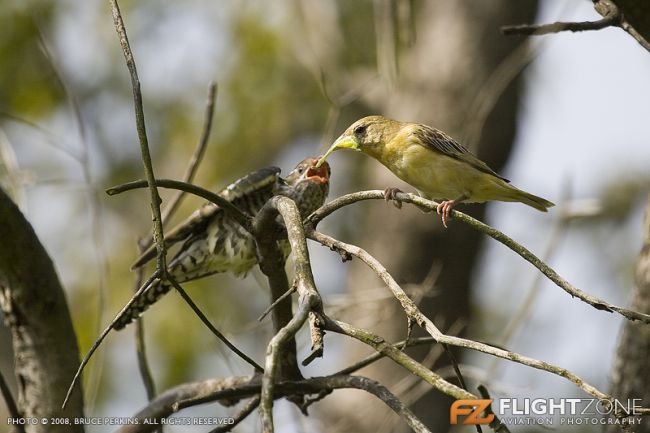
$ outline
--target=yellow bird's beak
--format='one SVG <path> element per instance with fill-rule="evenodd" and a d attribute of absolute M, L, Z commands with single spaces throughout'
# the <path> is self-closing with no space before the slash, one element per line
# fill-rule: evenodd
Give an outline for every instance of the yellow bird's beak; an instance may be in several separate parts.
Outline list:
<path fill-rule="evenodd" d="M 347 135 L 342 135 L 335 141 L 327 151 L 324 156 L 322 156 L 318 162 L 315 167 L 316 168 L 320 167 L 325 161 L 328 156 L 335 151 L 341 149 L 350 149 L 360 151 L 360 147 L 356 137 Z"/>

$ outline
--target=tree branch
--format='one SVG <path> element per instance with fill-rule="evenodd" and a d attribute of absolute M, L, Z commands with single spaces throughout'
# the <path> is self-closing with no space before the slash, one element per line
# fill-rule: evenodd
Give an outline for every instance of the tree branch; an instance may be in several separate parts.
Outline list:
<path fill-rule="evenodd" d="M 166 391 L 140 411 L 133 417 L 141 421 L 138 425 L 124 425 L 115 433 L 144 433 L 153 431 L 157 425 L 143 425 L 144 419 L 159 419 L 167 417 L 181 409 L 200 404 L 216 401 L 229 402 L 235 399 L 240 399 L 257 395 L 261 390 L 260 376 L 256 375 L 223 379 L 212 379 L 177 386 Z M 289 381 L 281 382 L 276 385 L 274 399 L 298 393 L 303 394 L 312 394 L 339 389 L 356 389 L 363 390 L 374 395 L 382 401 L 396 413 L 417 433 L 430 432 L 401 401 L 382 385 L 371 379 L 360 376 L 335 375 L 331 376 L 316 377 L 299 381 Z"/>
<path fill-rule="evenodd" d="M 644 49 L 650 52 L 650 43 L 628 20 L 625 13 L 614 0 L 593 0 L 595 10 L 604 18 L 595 21 L 577 22 L 558 22 L 547 24 L 537 25 L 533 24 L 511 25 L 501 27 L 501 32 L 505 35 L 541 35 L 566 31 L 578 32 L 580 31 L 599 30 L 610 27 L 618 27 L 622 29 L 635 39 Z"/>
<path fill-rule="evenodd" d="M 398 364 L 405 368 L 411 373 L 421 378 L 439 391 L 456 399 L 476 399 L 477 396 L 445 380 L 440 376 L 424 366 L 412 358 L 400 349 L 387 342 L 382 338 L 368 331 L 340 321 L 335 321 L 325 316 L 325 329 L 334 332 L 349 336 L 362 342 L 370 346 L 378 352 L 391 359 Z"/>
<path fill-rule="evenodd" d="M 320 233 L 312 230 L 307 232 L 308 237 L 332 249 L 341 249 L 361 260 L 374 271 L 387 286 L 400 303 L 405 312 L 409 316 L 432 336 L 437 342 L 453 346 L 471 349 L 505 359 L 554 374 L 568 380 L 588 394 L 599 399 L 611 399 L 612 397 L 597 389 L 567 369 L 560 367 L 510 351 L 474 341 L 444 334 L 436 327 L 430 319 L 426 317 L 406 294 L 380 262 L 364 250 L 356 246 L 347 244 Z"/>
<path fill-rule="evenodd" d="M 230 432 L 231 430 L 245 419 L 259 406 L 260 400 L 260 396 L 255 396 L 248 401 L 233 418 L 234 418 L 234 423 L 226 425 L 217 427 L 208 433 L 221 433 Z"/>
<path fill-rule="evenodd" d="M 8 411 L 10 417 L 15 419 L 22 418 L 21 414 L 12 395 L 11 391 L 3 376 L 0 371 L 0 393 L 2 396 Z M 25 426 L 21 424 L 16 424 L 18 425 L 14 425 L 13 433 L 25 433 Z"/>
<path fill-rule="evenodd" d="M 256 372 L 263 372 L 263 368 L 260 366 L 252 359 L 240 350 L 232 343 L 215 327 L 193 301 L 178 282 L 170 274 L 167 279 L 174 287 L 183 299 L 190 307 L 197 316 L 208 329 L 232 351 L 243 360 L 253 367 Z"/>
<path fill-rule="evenodd" d="M 573 285 L 564 279 L 554 270 L 526 248 L 503 233 L 463 213 L 453 210 L 451 216 L 478 231 L 494 239 L 507 247 L 533 265 L 549 279 L 573 297 L 575 297 L 597 309 L 617 313 L 630 320 L 639 320 L 645 323 L 650 323 L 650 315 L 626 309 L 609 303 L 601 299 L 588 294 Z M 309 216 L 306 225 L 309 236 L 311 227 L 315 227 L 324 217 L 345 206 L 361 201 L 375 199 L 384 199 L 383 191 L 363 191 L 342 196 L 326 204 Z M 412 194 L 398 193 L 395 199 L 434 211 L 437 207 L 437 203 Z M 347 251 L 344 247 L 340 250 Z M 330 242 L 335 240 L 330 238 Z"/>
<path fill-rule="evenodd" d="M 565 31 L 578 32 L 582 31 L 597 30 L 612 26 L 616 26 L 620 20 L 617 16 L 609 16 L 596 21 L 574 22 L 557 22 L 539 25 L 533 24 L 508 25 L 500 28 L 503 35 L 543 35 L 551 33 L 557 33 Z"/>
<path fill-rule="evenodd" d="M 217 83 L 211 82 L 208 87 L 208 93 L 204 117 L 204 124 L 199 141 L 191 157 L 190 161 L 182 178 L 182 181 L 191 184 L 195 176 L 207 148 L 208 141 L 211 133 L 214 114 L 214 110 L 217 93 Z M 162 218 L 163 224 L 168 221 L 178 208 L 185 196 L 185 191 L 177 191 L 175 195 L 170 199 L 168 204 L 162 212 Z"/>
<path fill-rule="evenodd" d="M 297 313 L 276 334 L 267 345 L 265 372 L 263 377 L 260 409 L 263 431 L 269 433 L 273 431 L 273 417 L 272 412 L 275 377 L 278 370 L 278 361 L 281 350 L 288 343 L 295 347 L 294 336 L 314 311 L 320 311 L 322 303 L 314 284 L 304 230 L 301 217 L 295 202 L 287 197 L 281 196 L 275 196 L 267 202 L 258 215 L 254 223 L 255 232 L 261 256 L 260 265 L 263 271 L 267 272 L 265 254 L 272 253 L 274 257 L 282 256 L 277 246 L 279 234 L 276 221 L 279 214 L 283 219 L 291 249 L 294 256 L 294 284 L 299 295 L 299 304 Z M 280 305 L 272 310 L 275 315 Z M 295 362 L 295 351 L 293 357 L 291 362 Z M 287 359 L 286 352 L 282 358 Z M 287 291 L 285 290 L 277 296 Z"/>
<path fill-rule="evenodd" d="M 180 181 L 165 179 L 155 179 L 155 185 L 159 187 L 174 189 L 187 192 L 203 198 L 218 206 L 245 229 L 250 232 L 252 231 L 251 222 L 251 216 L 247 215 L 221 196 L 201 187 Z M 135 189 L 146 188 L 148 184 L 146 180 L 137 180 L 106 189 L 106 193 L 111 196 Z"/>
<path fill-rule="evenodd" d="M 117 0 L 109 0 L 111 7 L 114 23 L 120 42 L 130 76 L 132 85 L 137 132 L 140 144 L 142 162 L 149 191 L 153 221 L 153 228 L 154 240 L 158 254 L 157 267 L 163 276 L 166 272 L 166 249 L 164 241 L 162 221 L 160 208 L 161 200 L 156 187 L 156 182 L 149 148 L 139 79 L 133 54 L 131 50 L 126 31 Z"/>
<path fill-rule="evenodd" d="M 138 362 L 138 369 L 144 385 L 148 401 L 152 400 L 156 394 L 155 387 L 155 383 L 148 363 L 145 340 L 144 329 L 144 321 L 141 316 L 135 320 L 135 336 L 136 354 Z M 141 267 L 136 270 L 134 289 L 133 290 L 135 294 L 141 286 L 144 276 L 144 267 Z M 144 250 L 140 244 L 138 249 L 141 254 Z"/>

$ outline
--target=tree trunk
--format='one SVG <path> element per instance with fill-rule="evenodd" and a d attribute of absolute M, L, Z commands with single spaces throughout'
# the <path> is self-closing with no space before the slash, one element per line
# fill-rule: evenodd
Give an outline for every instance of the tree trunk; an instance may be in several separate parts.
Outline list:
<path fill-rule="evenodd" d="M 0 295 L 0 306 L 3 310 L 6 325 L 10 328 L 12 335 L 16 380 L 18 388 L 17 406 L 22 418 L 36 419 L 36 423 L 25 426 L 28 433 L 53 432 L 84 432 L 83 425 L 56 424 L 56 419 L 65 420 L 83 416 L 82 394 L 79 387 L 74 392 L 66 410 L 62 412 L 61 407 L 68 387 L 79 364 L 77 343 L 64 293 L 50 259 L 29 223 L 4 191 L 0 189 Z"/>
<path fill-rule="evenodd" d="M 444 130 L 469 147 L 496 171 L 500 170 L 510 154 L 516 130 L 516 118 L 520 93 L 519 80 L 513 80 L 502 93 L 495 88 L 489 88 L 491 75 L 523 40 L 500 36 L 499 27 L 506 24 L 534 22 L 537 1 L 514 2 L 495 0 L 483 1 L 425 2 L 417 13 L 417 42 L 401 59 L 399 66 L 401 75 L 395 94 L 374 105 L 377 112 L 399 120 L 421 122 Z M 480 249 L 482 237 L 475 231 L 452 220 L 449 229 L 444 230 L 436 214 L 425 214 L 406 205 L 400 212 L 391 206 L 368 205 L 369 212 L 364 218 L 355 241 L 377 257 L 398 281 L 405 284 L 421 284 L 432 269 L 439 269 L 438 278 L 421 289 L 429 290 L 433 296 L 422 298 L 421 309 L 445 329 L 457 322 L 465 324 L 470 320 L 470 282 Z M 381 336 L 394 340 L 404 339 L 407 321 L 397 302 L 390 299 L 383 303 L 379 312 L 356 318 L 355 324 L 371 326 Z M 433 431 L 441 432 L 449 430 L 449 398 L 436 393 L 429 393 L 415 403 L 412 410 Z M 412 193 L 414 189 L 400 182 L 380 164 L 370 161 L 366 165 L 364 187 L 379 188 L 397 186 Z M 475 144 L 463 138 L 470 135 L 476 112 L 470 111 L 483 91 L 496 98 L 481 134 L 475 135 Z M 347 286 L 356 291 L 382 290 L 364 267 L 354 266 Z M 402 369 L 383 363 L 367 374 L 390 386 L 405 377 Z M 381 430 L 382 417 L 367 417 L 350 422 L 360 422 L 359 431 Z M 461 211 L 484 220 L 484 206 L 469 205 L 460 207 Z M 429 349 L 408 349 L 420 360 Z M 437 366 L 448 364 L 444 354 Z M 379 323 L 368 323 L 367 319 L 374 320 Z"/>
<path fill-rule="evenodd" d="M 642 399 L 640 405 L 647 406 L 650 401 L 650 370 L 649 366 L 650 354 L 650 329 L 648 325 L 636 322 L 625 321 L 620 339 L 612 374 L 612 386 L 611 393 L 613 397 L 624 400 L 631 399 Z M 631 309 L 643 313 L 650 313 L 650 197 L 646 209 L 644 225 L 644 243 L 638 258 L 635 278 L 636 282 L 632 296 Z M 634 431 L 638 433 L 650 433 L 650 422 L 645 418 L 640 425 L 634 426 Z M 619 432 L 621 427 L 611 426 L 606 426 L 605 431 L 610 432 Z"/>

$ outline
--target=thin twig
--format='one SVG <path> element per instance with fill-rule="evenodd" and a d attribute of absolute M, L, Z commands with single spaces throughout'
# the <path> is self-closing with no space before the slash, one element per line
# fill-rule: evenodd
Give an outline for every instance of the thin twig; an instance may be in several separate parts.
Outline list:
<path fill-rule="evenodd" d="M 292 285 L 288 290 L 274 301 L 272 303 L 266 310 L 259 316 L 257 320 L 261 322 L 277 305 L 292 295 L 297 289 L 296 285 Z"/>
<path fill-rule="evenodd" d="M 135 319 L 135 336 L 136 352 L 139 372 L 143 382 L 147 396 L 148 401 L 152 400 L 156 394 L 155 389 L 155 384 L 147 359 L 144 332 L 144 321 L 142 317 Z M 144 268 L 143 267 L 136 269 L 134 292 L 141 286 L 144 275 Z M 142 245 L 138 245 L 141 253 L 143 250 Z"/>
<path fill-rule="evenodd" d="M 238 399 L 255 396 L 260 393 L 261 387 L 259 375 L 254 376 L 234 377 L 223 379 L 213 379 L 180 385 L 166 391 L 132 417 L 140 421 L 137 425 L 124 425 L 115 433 L 144 433 L 152 431 L 157 425 L 144 424 L 144 419 L 157 420 L 167 417 L 181 409 L 214 401 Z M 323 391 L 330 391 L 338 389 L 356 389 L 363 390 L 377 397 L 394 411 L 417 433 L 425 433 L 430 432 L 415 415 L 396 397 L 384 386 L 373 380 L 360 376 L 333 375 L 329 376 L 309 378 L 298 381 L 286 381 L 278 383 L 276 387 L 275 398 L 279 398 L 297 393 L 308 394 L 318 394 Z"/>
<path fill-rule="evenodd" d="M 287 325 L 275 334 L 267 346 L 266 354 L 265 371 L 262 381 L 260 412 L 262 420 L 262 431 L 265 433 L 271 433 L 274 431 L 273 422 L 273 402 L 276 382 L 275 381 L 279 364 L 280 349 L 286 341 L 294 336 L 306 321 L 311 307 L 308 302 L 301 302 L 296 313 Z"/>
<path fill-rule="evenodd" d="M 157 261 L 157 269 L 163 275 L 167 272 L 166 261 L 166 248 L 164 242 L 164 238 L 161 214 L 160 208 L 161 200 L 156 187 L 156 182 L 147 137 L 141 91 L 137 70 L 133 54 L 130 47 L 124 23 L 117 0 L 109 0 L 111 7 L 114 23 L 120 42 L 130 76 L 132 85 L 137 132 L 140 144 L 141 156 L 146 180 L 150 194 L 150 201 L 153 219 L 153 226 L 154 240 L 158 254 Z"/>
<path fill-rule="evenodd" d="M 505 359 L 554 374 L 567 379 L 588 394 L 598 399 L 607 399 L 611 397 L 597 389 L 567 369 L 563 368 L 513 352 L 478 342 L 444 334 L 438 329 L 432 321 L 423 314 L 397 283 L 381 263 L 367 252 L 359 247 L 341 242 L 319 232 L 309 230 L 308 237 L 330 248 L 343 249 L 361 260 L 373 270 L 384 282 L 400 303 L 406 314 L 410 316 L 435 339 L 440 343 L 471 349 Z"/>
<path fill-rule="evenodd" d="M 454 209 L 451 214 L 452 218 L 462 222 L 474 229 L 489 236 L 507 247 L 519 255 L 538 269 L 549 279 L 573 297 L 577 298 L 597 309 L 617 313 L 630 320 L 639 320 L 645 323 L 650 323 L 650 315 L 623 308 L 609 303 L 601 299 L 588 294 L 573 285 L 561 277 L 558 273 L 527 249 L 503 233 L 486 224 Z M 342 196 L 324 205 L 308 217 L 306 226 L 315 227 L 318 222 L 331 213 L 345 206 L 361 201 L 373 199 L 384 199 L 384 194 L 381 190 L 358 192 Z M 395 198 L 400 201 L 413 204 L 433 211 L 437 209 L 438 203 L 423 198 L 412 194 L 398 193 Z"/>
<path fill-rule="evenodd" d="M 155 185 L 159 187 L 181 190 L 203 198 L 213 203 L 218 206 L 245 229 L 250 232 L 251 230 L 251 217 L 244 213 L 231 203 L 222 197 L 208 190 L 195 185 L 179 181 L 167 179 L 155 179 Z M 135 189 L 146 188 L 148 183 L 143 180 L 137 180 L 106 189 L 106 193 L 111 196 Z"/>
<path fill-rule="evenodd" d="M 382 338 L 368 331 L 340 321 L 335 321 L 325 316 L 325 329 L 334 332 L 349 336 L 362 342 L 388 357 L 411 373 L 421 378 L 439 391 L 456 399 L 473 399 L 477 398 L 475 395 L 445 380 L 440 376 L 412 358 L 400 349 L 388 343 Z"/>
<path fill-rule="evenodd" d="M 14 419 L 18 419 L 23 418 L 18 408 L 7 383 L 6 382 L 1 372 L 0 373 L 0 393 L 4 400 L 10 417 Z M 14 423 L 14 429 L 15 433 L 25 433 L 25 428 L 24 424 Z"/>
<path fill-rule="evenodd" d="M 595 30 L 600 30 L 604 28 L 617 25 L 620 18 L 616 16 L 608 16 L 596 21 L 574 22 L 557 22 L 539 25 L 533 24 L 509 25 L 500 27 L 503 35 L 542 35 L 567 31 L 575 32 Z"/>
<path fill-rule="evenodd" d="M 211 82 L 208 88 L 208 93 L 204 117 L 204 123 L 200 138 L 190 160 L 182 179 L 183 182 L 192 183 L 206 150 L 209 138 L 211 133 L 214 114 L 214 110 L 217 93 L 217 83 Z M 177 191 L 175 195 L 171 198 L 162 213 L 162 219 L 164 225 L 176 211 L 180 205 L 185 195 L 185 191 Z M 147 246 L 151 245 L 148 241 Z"/>
<path fill-rule="evenodd" d="M 159 277 L 159 273 L 157 269 L 132 297 L 114 318 L 111 323 L 107 326 L 93 344 L 82 360 L 72 380 L 62 405 L 64 410 L 74 388 L 79 380 L 82 372 L 85 367 L 94 353 L 99 347 L 103 341 L 121 317 L 132 305 L 135 301 L 153 282 L 153 281 Z"/>
<path fill-rule="evenodd" d="M 621 20 L 620 27 L 629 34 L 646 50 L 650 52 L 650 42 L 630 24 L 624 16 L 623 16 Z"/>
<path fill-rule="evenodd" d="M 193 301 L 179 283 L 172 276 L 168 274 L 168 280 L 174 287 L 184 300 L 210 331 L 218 338 L 229 348 L 236 354 L 255 369 L 256 372 L 264 372 L 263 368 L 248 356 L 241 351 L 225 337 L 225 335 L 218 330 L 209 320 Z"/>
<path fill-rule="evenodd" d="M 494 416 L 493 420 L 488 425 L 497 433 L 510 433 L 510 431 L 506 425 L 502 423 L 493 411 L 491 403 L 486 410 L 486 414 Z M 480 394 L 482 398 L 487 400 L 491 400 L 491 397 L 487 389 L 484 385 L 479 385 L 478 388 Z"/>
<path fill-rule="evenodd" d="M 646 50 L 650 52 L 650 42 L 630 24 L 625 15 L 614 1 L 608 0 L 596 0 L 594 3 L 594 9 L 604 17 L 598 21 L 575 22 L 557 22 L 548 24 L 538 25 L 529 24 L 505 26 L 501 27 L 501 32 L 505 35 L 541 35 L 566 31 L 578 32 L 581 31 L 600 30 L 609 27 L 619 27 L 631 36 Z"/>
<path fill-rule="evenodd" d="M 208 433 L 224 433 L 229 432 L 236 426 L 240 423 L 258 407 L 260 402 L 260 398 L 259 395 L 250 399 L 240 410 L 233 418 L 233 423 L 222 426 L 217 427 Z"/>
<path fill-rule="evenodd" d="M 374 354 L 370 355 L 364 359 L 339 371 L 334 374 L 351 374 L 385 357 L 386 355 L 380 352 L 375 352 Z M 432 337 L 420 337 L 418 338 L 413 338 L 399 342 L 393 343 L 393 345 L 396 349 L 403 350 L 408 347 L 434 343 L 438 342 Z"/>

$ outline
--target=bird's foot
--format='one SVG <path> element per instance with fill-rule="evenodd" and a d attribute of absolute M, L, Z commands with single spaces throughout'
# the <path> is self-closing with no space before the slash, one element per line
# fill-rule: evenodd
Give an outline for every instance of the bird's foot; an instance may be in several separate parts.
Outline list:
<path fill-rule="evenodd" d="M 396 194 L 399 193 L 404 192 L 399 189 L 400 188 L 393 187 L 389 187 L 385 189 L 384 190 L 384 197 L 386 201 L 387 202 L 392 201 L 393 204 L 396 208 L 401 209 L 402 207 L 402 203 L 396 198 Z"/>
<path fill-rule="evenodd" d="M 437 213 L 441 216 L 442 222 L 444 227 L 447 228 L 447 222 L 451 216 L 451 212 L 453 208 L 458 202 L 457 200 L 447 200 L 442 202 L 438 204 L 437 209 Z"/>

